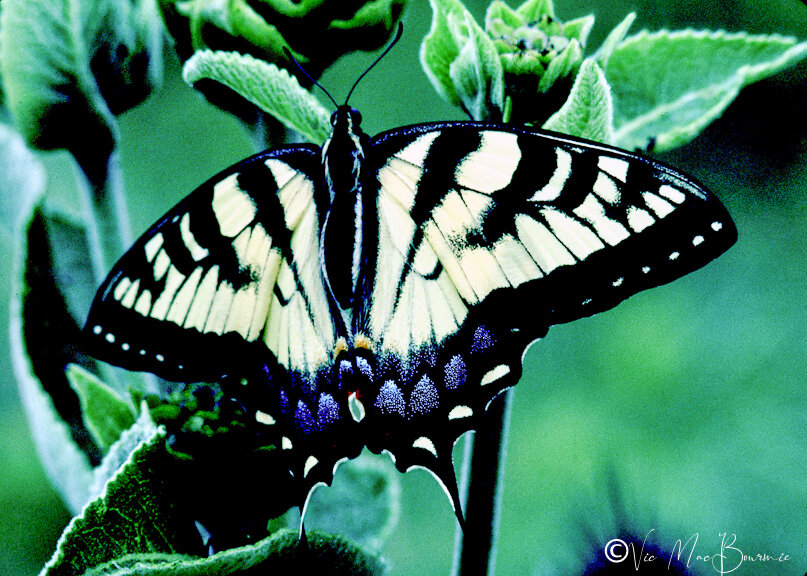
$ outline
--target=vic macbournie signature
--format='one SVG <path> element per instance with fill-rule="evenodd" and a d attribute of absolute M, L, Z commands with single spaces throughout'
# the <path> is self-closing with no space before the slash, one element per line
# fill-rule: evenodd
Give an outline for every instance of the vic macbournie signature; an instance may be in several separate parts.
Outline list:
<path fill-rule="evenodd" d="M 631 556 L 635 570 L 638 572 L 643 564 L 666 561 L 668 570 L 674 559 L 681 563 L 685 559 L 687 568 L 694 564 L 709 565 L 720 575 L 733 573 L 745 563 L 752 564 L 780 564 L 791 560 L 791 555 L 783 553 L 776 556 L 765 553 L 747 554 L 738 546 L 736 533 L 719 533 L 720 541 L 720 549 L 712 554 L 702 554 L 698 548 L 699 533 L 693 533 L 686 541 L 676 540 L 667 559 L 645 550 L 645 546 L 648 539 L 655 529 L 651 529 L 645 536 L 639 549 L 633 542 L 627 543 L 619 539 L 611 540 L 605 548 L 606 558 L 613 563 L 621 562 Z"/>

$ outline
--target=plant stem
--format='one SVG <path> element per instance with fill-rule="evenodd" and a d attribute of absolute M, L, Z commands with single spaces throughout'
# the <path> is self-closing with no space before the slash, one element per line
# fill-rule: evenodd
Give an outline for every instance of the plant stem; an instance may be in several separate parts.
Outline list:
<path fill-rule="evenodd" d="M 454 574 L 458 576 L 492 575 L 494 571 L 495 553 L 502 478 L 500 473 L 503 466 L 512 395 L 512 387 L 492 401 L 487 410 L 483 423 L 475 433 L 473 441 L 466 444 L 462 482 L 465 495 L 465 531 L 458 534 L 455 550 Z"/>
<path fill-rule="evenodd" d="M 120 170 L 118 152 L 114 149 L 108 158 L 105 178 L 100 182 L 92 181 L 80 165 L 77 165 L 76 175 L 87 234 L 87 239 L 90 249 L 90 256 L 93 273 L 96 280 L 99 284 L 123 252 L 124 248 L 131 244 L 131 232 Z"/>

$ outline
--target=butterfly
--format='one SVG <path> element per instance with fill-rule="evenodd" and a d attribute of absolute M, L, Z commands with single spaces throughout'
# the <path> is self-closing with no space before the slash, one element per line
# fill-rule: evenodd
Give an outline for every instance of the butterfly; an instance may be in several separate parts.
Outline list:
<path fill-rule="evenodd" d="M 343 104 L 332 115 L 332 133 L 323 146 L 301 144 L 270 149 L 230 167 L 200 186 L 144 233 L 114 267 L 94 298 L 84 330 L 89 352 L 106 362 L 180 382 L 229 382 L 244 405 L 247 419 L 278 447 L 301 507 L 316 484 L 330 484 L 337 463 L 362 451 L 388 452 L 402 472 L 416 466 L 429 470 L 442 482 L 459 517 L 461 513 L 451 453 L 457 438 L 478 426 L 491 400 L 520 380 L 524 351 L 552 326 L 607 310 L 636 293 L 693 272 L 726 251 L 736 240 L 736 229 L 724 206 L 699 183 L 662 163 L 606 145 L 540 130 L 470 121 L 428 123 L 392 129 L 371 138 L 360 129 L 360 112 Z"/>

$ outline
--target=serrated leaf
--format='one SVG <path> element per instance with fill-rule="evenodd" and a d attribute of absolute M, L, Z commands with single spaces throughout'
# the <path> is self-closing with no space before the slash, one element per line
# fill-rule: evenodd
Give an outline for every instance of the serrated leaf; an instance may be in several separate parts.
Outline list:
<path fill-rule="evenodd" d="M 330 130 L 329 113 L 311 93 L 300 86 L 299 82 L 285 70 L 253 57 L 232 52 L 224 52 L 203 50 L 198 52 L 187 61 L 183 69 L 183 76 L 186 82 L 193 84 L 204 79 L 214 80 L 226 86 L 274 117 L 288 127 L 294 129 L 310 142 L 321 143 L 328 137 Z"/>
<path fill-rule="evenodd" d="M 452 104 L 461 106 L 474 119 L 488 119 L 491 115 L 500 117 L 504 102 L 504 86 L 503 73 L 498 53 L 491 39 L 474 20 L 462 3 L 457 0 L 430 0 L 433 11 L 431 28 L 421 45 L 420 57 L 424 70 L 439 94 Z"/>
<path fill-rule="evenodd" d="M 47 0 L 4 0 L 0 25 L 0 63 L 2 67 L 6 101 L 16 125 L 29 145 L 44 149 L 64 148 L 71 151 L 94 182 L 102 181 L 105 162 L 94 157 L 100 150 L 108 155 L 114 146 L 117 130 L 114 116 L 134 106 L 145 98 L 161 75 L 162 26 L 153 0 L 74 0 L 70 2 L 54 2 Z"/>
<path fill-rule="evenodd" d="M 560 109 L 543 125 L 545 129 L 600 142 L 608 144 L 612 142 L 612 132 L 613 110 L 609 87 L 603 72 L 596 62 L 591 59 L 586 59 L 582 64 L 568 99 Z"/>
<path fill-rule="evenodd" d="M 331 486 L 318 488 L 313 494 L 306 508 L 305 522 L 307 526 L 331 533 L 339 533 L 371 550 L 379 550 L 398 520 L 400 503 L 400 490 L 399 475 L 388 457 L 364 453 L 356 459 L 345 462 L 339 466 Z"/>
<path fill-rule="evenodd" d="M 92 499 L 101 495 L 107 482 L 116 475 L 118 471 L 131 457 L 135 450 L 145 443 L 149 442 L 157 432 L 157 427 L 154 423 L 148 410 L 143 404 L 139 414 L 132 425 L 123 431 L 104 456 L 99 466 L 93 469 L 93 480 L 90 493 Z"/>
<path fill-rule="evenodd" d="M 77 365 L 70 365 L 66 372 L 68 380 L 78 396 L 85 425 L 98 446 L 105 452 L 118 440 L 123 432 L 132 426 L 135 420 L 135 410 L 128 401 L 93 374 Z"/>
<path fill-rule="evenodd" d="M 194 576 L 229 576 L 253 574 L 279 575 L 314 574 L 318 576 L 379 576 L 386 572 L 386 565 L 379 557 L 369 554 L 345 538 L 314 531 L 307 533 L 307 541 L 304 545 L 299 542 L 299 534 L 291 531 L 282 531 L 255 544 L 223 551 L 206 558 L 183 558 L 177 555 L 138 554 L 120 558 L 85 574 L 85 576 Z"/>
<path fill-rule="evenodd" d="M 70 576 L 81 574 L 115 559 L 135 555 L 158 555 L 162 560 L 168 554 L 172 560 L 191 551 L 202 549 L 200 539 L 190 520 L 174 513 L 172 491 L 167 488 L 168 476 L 165 472 L 171 458 L 165 450 L 165 430 L 155 428 L 145 411 L 135 426 L 142 428 L 136 436 L 143 439 L 104 486 L 101 494 L 86 506 L 69 524 L 59 540 L 56 551 L 41 573 L 42 576 Z"/>
<path fill-rule="evenodd" d="M 650 141 L 655 142 L 655 150 L 662 151 L 681 145 L 692 139 L 723 112 L 744 86 L 773 74 L 803 59 L 807 53 L 807 42 L 798 43 L 796 39 L 773 35 L 752 36 L 745 33 L 735 33 L 685 30 L 676 32 L 662 31 L 651 33 L 645 31 L 626 39 L 614 49 L 604 70 L 612 91 L 614 102 L 615 145 L 629 149 L 644 148 Z"/>

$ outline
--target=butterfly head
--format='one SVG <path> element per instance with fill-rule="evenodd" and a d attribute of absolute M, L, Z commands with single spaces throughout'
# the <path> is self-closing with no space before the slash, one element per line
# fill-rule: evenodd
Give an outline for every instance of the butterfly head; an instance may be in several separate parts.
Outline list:
<path fill-rule="evenodd" d="M 331 117 L 331 123 L 333 131 L 346 131 L 350 133 L 356 133 L 361 131 L 360 126 L 362 119 L 361 113 L 355 108 L 347 104 L 338 107 Z"/>

